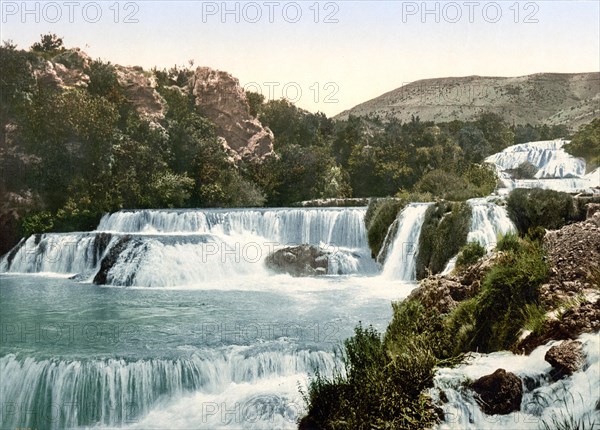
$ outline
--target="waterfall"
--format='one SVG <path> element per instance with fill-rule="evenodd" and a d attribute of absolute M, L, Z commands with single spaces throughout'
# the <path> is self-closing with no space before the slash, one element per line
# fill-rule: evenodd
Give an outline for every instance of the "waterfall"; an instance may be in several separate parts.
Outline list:
<path fill-rule="evenodd" d="M 280 244 L 312 244 L 317 245 L 321 243 L 352 248 L 363 248 L 367 247 L 364 223 L 365 208 L 284 208 L 280 209 L 226 209 L 188 210 L 150 210 L 122 211 L 106 215 L 100 220 L 98 231 L 138 233 L 175 233 L 179 234 L 198 233 L 209 233 L 228 236 L 252 234 Z"/>
<path fill-rule="evenodd" d="M 506 208 L 488 200 L 484 198 L 467 200 L 472 208 L 472 217 L 470 229 L 467 239 L 467 243 L 472 242 L 477 242 L 489 251 L 493 249 L 499 236 L 516 231 L 515 227 L 508 215 Z"/>
<path fill-rule="evenodd" d="M 47 272 L 72 275 L 77 273 L 78 279 L 93 280 L 98 283 L 122 286 L 166 287 L 198 284 L 239 277 L 269 275 L 262 262 L 270 252 L 287 245 L 312 244 L 331 252 L 329 274 L 334 275 L 364 273 L 372 273 L 378 269 L 370 257 L 364 222 L 365 208 L 284 208 L 278 209 L 139 210 L 123 211 L 103 216 L 95 232 L 35 235 L 20 243 L 0 260 L 0 272 L 33 273 Z"/>
<path fill-rule="evenodd" d="M 487 157 L 485 161 L 495 165 L 499 177 L 504 186 L 499 192 L 504 194 L 515 188 L 540 188 L 566 192 L 593 192 L 593 187 L 600 187 L 600 169 L 586 175 L 586 162 L 582 159 L 574 157 L 565 151 L 563 147 L 568 141 L 560 139 L 549 141 L 530 142 L 511 146 L 500 152 Z M 512 179 L 510 170 L 515 169 L 525 162 L 531 163 L 537 170 L 533 179 Z"/>
<path fill-rule="evenodd" d="M 467 363 L 455 368 L 443 368 L 437 370 L 431 395 L 435 402 L 443 408 L 445 419 L 437 428 L 442 429 L 504 429 L 508 428 L 537 429 L 543 428 L 544 421 L 551 428 L 557 427 L 553 421 L 562 422 L 573 419 L 579 426 L 568 426 L 568 428 L 596 428 L 600 422 L 598 407 L 600 387 L 600 333 L 583 335 L 578 339 L 582 342 L 587 361 L 581 369 L 565 379 L 554 381 L 550 376 L 551 366 L 544 359 L 545 354 L 555 341 L 539 347 L 529 355 L 515 355 L 506 351 L 489 354 L 473 354 Z M 476 401 L 472 391 L 465 388 L 466 383 L 493 372 L 499 368 L 514 373 L 523 380 L 523 395 L 520 412 L 490 416 L 483 413 Z"/>
<path fill-rule="evenodd" d="M 158 405 L 175 401 L 185 395 L 194 392 L 214 395 L 230 387 L 287 377 L 297 380 L 318 367 L 322 375 L 331 376 L 341 363 L 333 354 L 322 351 L 296 350 L 288 345 L 278 344 L 269 349 L 264 346 L 230 347 L 224 350 L 209 350 L 183 358 L 128 361 L 124 359 L 80 360 L 21 358 L 12 353 L 0 358 L 0 373 L 2 380 L 0 396 L 3 406 L 0 422 L 2 428 L 28 427 L 57 429 L 101 425 L 113 427 L 136 423 Z M 239 401 L 234 390 L 227 402 L 232 405 Z M 300 412 L 303 405 L 299 402 L 294 408 L 296 413 Z"/>
<path fill-rule="evenodd" d="M 424 219 L 425 213 L 430 205 L 429 203 L 412 203 L 402 210 L 398 217 L 398 230 L 387 256 L 384 266 L 382 276 L 386 278 L 397 279 L 407 281 L 414 281 L 416 278 L 416 257 L 418 250 L 418 245 L 421 229 Z"/>

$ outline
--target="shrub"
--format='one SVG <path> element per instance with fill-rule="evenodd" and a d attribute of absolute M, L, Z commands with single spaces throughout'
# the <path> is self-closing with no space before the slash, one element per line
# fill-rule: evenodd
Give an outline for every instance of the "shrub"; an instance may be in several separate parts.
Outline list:
<path fill-rule="evenodd" d="M 522 311 L 527 305 L 539 303 L 539 286 L 548 279 L 548 267 L 540 244 L 531 242 L 525 241 L 517 252 L 508 254 L 495 266 L 488 272 L 482 284 L 482 292 L 476 297 L 477 305 L 474 313 L 476 330 L 468 346 L 470 350 L 478 349 L 485 352 L 508 349 L 517 341 L 518 335 L 525 322 L 525 318 Z"/>
<path fill-rule="evenodd" d="M 539 226 L 549 229 L 556 229 L 560 228 L 577 215 L 574 206 L 572 197 L 568 194 L 551 190 L 537 189 L 515 189 L 510 194 L 507 201 L 507 209 L 510 217 L 519 231 L 521 235 L 525 235 L 529 228 Z"/>
<path fill-rule="evenodd" d="M 433 274 L 441 272 L 445 267 L 450 258 L 457 254 L 462 246 L 466 243 L 471 221 L 471 207 L 465 202 L 453 203 L 443 201 L 430 206 L 427 210 L 419 239 L 419 250 L 417 256 L 417 279 L 421 279 L 427 276 L 429 271 Z"/>
<path fill-rule="evenodd" d="M 329 379 L 317 375 L 310 383 L 308 393 L 304 397 L 308 404 L 308 416 L 301 421 L 316 428 L 383 428 L 406 429 L 431 427 L 438 419 L 424 391 L 433 385 L 434 367 L 440 363 L 433 350 L 429 338 L 434 328 L 428 331 L 423 307 L 417 300 L 394 305 L 394 319 L 383 340 L 378 332 L 371 327 L 365 328 L 359 325 L 355 330 L 355 335 L 344 342 L 346 376 L 337 375 Z"/>
<path fill-rule="evenodd" d="M 367 230 L 368 242 L 373 259 L 379 254 L 389 228 L 405 205 L 405 201 L 391 198 L 385 199 L 374 199 L 370 201 L 369 206 L 365 215 L 365 223 Z"/>
<path fill-rule="evenodd" d="M 501 251 L 510 251 L 515 252 L 519 250 L 521 246 L 520 240 L 517 234 L 513 233 L 508 233 L 501 237 L 498 241 L 496 245 L 496 250 Z"/>
<path fill-rule="evenodd" d="M 28 237 L 33 234 L 39 233 L 43 233 L 47 232 L 52 231 L 54 225 L 54 221 L 51 213 L 46 211 L 36 213 L 26 216 L 22 219 L 21 226 L 22 235 L 25 237 Z"/>
<path fill-rule="evenodd" d="M 482 257 L 486 255 L 486 249 L 478 242 L 471 242 L 462 247 L 456 262 L 456 266 L 459 268 L 471 265 L 478 261 Z"/>

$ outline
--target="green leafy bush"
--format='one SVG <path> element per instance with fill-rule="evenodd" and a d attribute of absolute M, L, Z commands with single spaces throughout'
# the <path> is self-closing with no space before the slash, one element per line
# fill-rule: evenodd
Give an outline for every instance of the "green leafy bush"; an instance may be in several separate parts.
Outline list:
<path fill-rule="evenodd" d="M 577 133 L 573 137 L 572 141 L 568 144 L 564 146 L 564 149 L 571 154 L 577 157 L 582 157 L 586 160 L 588 172 L 599 166 L 600 166 L 600 118 L 596 118 L 589 124 L 581 126 Z"/>
<path fill-rule="evenodd" d="M 368 242 L 373 258 L 378 255 L 380 251 L 389 228 L 405 205 L 406 203 L 402 200 L 391 198 L 385 199 L 372 199 L 369 204 L 365 218 L 365 223 L 367 230 Z"/>
<path fill-rule="evenodd" d="M 520 235 L 525 235 L 530 228 L 539 226 L 549 229 L 559 229 L 576 216 L 576 211 L 573 203 L 573 199 L 569 194 L 552 190 L 536 189 L 515 189 L 510 194 L 507 200 L 507 209 L 510 217 L 519 231 Z"/>
<path fill-rule="evenodd" d="M 496 250 L 501 251 L 510 251 L 515 252 L 519 250 L 521 246 L 521 241 L 518 235 L 514 233 L 508 233 L 501 237 L 498 241 L 496 245 Z"/>
<path fill-rule="evenodd" d="M 442 201 L 431 206 L 427 209 L 420 236 L 416 265 L 417 279 L 422 279 L 430 273 L 435 274 L 441 272 L 452 257 L 458 253 L 462 246 L 466 243 L 471 221 L 471 206 L 464 202 L 448 202 Z"/>
<path fill-rule="evenodd" d="M 390 326 L 383 341 L 378 332 L 371 327 L 365 328 L 358 326 L 353 337 L 345 341 L 345 364 L 346 376 L 337 375 L 330 379 L 324 378 L 317 374 L 311 382 L 306 400 L 308 404 L 308 416 L 301 421 L 308 428 L 334 428 L 347 429 L 372 428 L 409 429 L 431 427 L 438 419 L 424 390 L 433 385 L 434 367 L 440 363 L 433 350 L 428 331 L 421 333 L 422 323 L 406 325 L 402 322 L 410 322 L 420 318 L 425 310 L 419 302 L 395 305 L 394 311 L 396 324 Z"/>
<path fill-rule="evenodd" d="M 471 265 L 478 261 L 482 257 L 486 255 L 486 249 L 478 242 L 470 242 L 461 248 L 456 261 L 456 267 L 459 268 Z"/>
<path fill-rule="evenodd" d="M 481 292 L 471 300 L 462 303 L 453 312 L 448 321 L 447 328 L 449 338 L 457 339 L 456 348 L 463 351 L 477 351 L 488 352 L 511 348 L 517 340 L 520 332 L 529 318 L 524 311 L 528 305 L 537 305 L 539 301 L 539 287 L 548 279 L 548 268 L 541 245 L 537 242 L 525 241 L 520 241 L 518 247 L 507 252 L 503 257 L 486 275 L 482 283 Z"/>

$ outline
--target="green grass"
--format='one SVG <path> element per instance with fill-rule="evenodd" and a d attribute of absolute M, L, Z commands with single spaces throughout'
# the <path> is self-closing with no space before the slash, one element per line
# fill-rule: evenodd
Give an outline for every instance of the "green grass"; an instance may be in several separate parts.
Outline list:
<path fill-rule="evenodd" d="M 477 262 L 481 258 L 486 255 L 486 249 L 478 242 L 470 242 L 461 248 L 456 263 L 456 267 L 460 269 L 473 264 Z"/>

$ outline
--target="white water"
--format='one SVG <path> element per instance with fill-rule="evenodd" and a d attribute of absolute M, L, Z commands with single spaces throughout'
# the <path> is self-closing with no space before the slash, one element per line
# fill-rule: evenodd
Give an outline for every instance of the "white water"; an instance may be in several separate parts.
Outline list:
<path fill-rule="evenodd" d="M 470 199 L 468 202 L 472 209 L 472 219 L 470 229 L 467 238 L 467 243 L 472 242 L 477 242 L 489 251 L 495 247 L 497 239 L 501 236 L 516 231 L 515 227 L 508 215 L 506 208 L 484 198 L 478 199 Z"/>
<path fill-rule="evenodd" d="M 254 419 L 266 422 L 277 418 L 279 427 L 293 428 L 297 417 L 304 411 L 304 404 L 296 386 L 299 381 L 306 381 L 306 375 L 318 367 L 324 376 L 332 376 L 334 368 L 340 364 L 331 354 L 322 351 L 294 350 L 281 341 L 278 345 L 242 347 L 238 346 L 217 350 L 207 351 L 202 355 L 193 355 L 188 358 L 139 360 L 131 362 L 115 359 L 88 361 L 26 358 L 20 360 L 13 353 L 0 358 L 0 374 L 3 378 L 0 397 L 15 407 L 3 409 L 2 428 L 30 427 L 40 423 L 51 429 L 72 428 L 87 422 L 108 425 L 118 423 L 131 424 L 138 428 L 198 428 L 193 423 L 210 417 L 215 423 L 234 425 L 237 417 L 239 426 Z M 236 405 L 244 407 L 230 423 L 222 421 L 221 413 L 209 414 L 213 407 L 223 407 L 228 411 L 235 410 Z M 173 421 L 173 414 L 182 404 L 192 407 Z M 278 408 L 267 410 L 273 400 L 279 402 Z M 245 394 L 238 391 L 240 386 L 247 386 Z M 278 385 L 284 385 L 284 391 L 278 394 Z"/>
<path fill-rule="evenodd" d="M 577 422 L 586 423 L 578 428 L 597 428 L 600 424 L 600 412 L 598 408 L 600 397 L 600 333 L 583 335 L 578 339 L 583 342 L 586 356 L 586 362 L 582 369 L 571 376 L 555 382 L 549 376 L 551 366 L 544 359 L 545 354 L 551 346 L 559 343 L 554 341 L 539 347 L 529 355 L 515 355 L 508 352 L 500 352 L 489 354 L 474 354 L 468 364 L 452 368 L 443 368 L 438 370 L 434 379 L 435 386 L 431 391 L 432 397 L 444 409 L 445 419 L 438 429 L 538 429 L 543 428 L 543 422 L 549 423 L 549 428 L 554 428 L 553 417 L 559 421 L 573 417 Z M 520 412 L 490 416 L 483 413 L 476 402 L 472 391 L 463 387 L 466 383 L 492 373 L 499 368 L 514 373 L 524 381 L 524 389 Z M 444 393 L 449 402 L 439 402 L 440 392 Z M 594 427 L 590 424 L 595 422 Z"/>
<path fill-rule="evenodd" d="M 398 217 L 399 227 L 395 238 L 388 253 L 382 274 L 383 278 L 409 281 L 414 281 L 416 278 L 416 259 L 418 251 L 418 244 L 425 213 L 430 205 L 429 203 L 411 203 L 401 211 Z"/>
<path fill-rule="evenodd" d="M 498 153 L 489 156 L 485 161 L 495 165 L 504 187 L 498 192 L 503 195 L 516 188 L 540 188 L 566 192 L 594 192 L 593 187 L 600 187 L 600 170 L 598 169 L 586 175 L 586 164 L 584 160 L 570 155 L 562 148 L 568 141 L 559 139 L 550 141 L 530 142 L 511 146 Z M 512 179 L 507 170 L 515 169 L 524 162 L 529 162 L 538 169 L 535 175 L 535 179 Z"/>
<path fill-rule="evenodd" d="M 107 284 L 119 286 L 169 287 L 200 284 L 237 278 L 269 276 L 263 262 L 268 254 L 284 246 L 309 243 L 331 253 L 328 273 L 332 275 L 355 274 L 371 274 L 377 271 L 376 263 L 370 258 L 363 218 L 367 208 L 345 208 L 285 209 L 181 210 L 153 210 L 123 211 L 104 216 L 95 233 L 45 234 L 29 238 L 0 260 L 0 271 L 16 273 L 40 273 L 80 274 L 79 279 L 92 280 L 99 267 L 100 262 L 121 240 L 125 241 L 107 275 Z"/>

